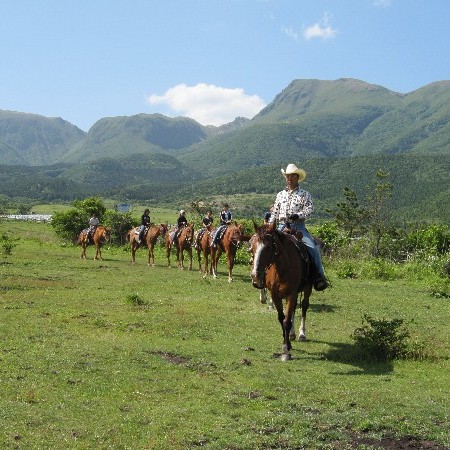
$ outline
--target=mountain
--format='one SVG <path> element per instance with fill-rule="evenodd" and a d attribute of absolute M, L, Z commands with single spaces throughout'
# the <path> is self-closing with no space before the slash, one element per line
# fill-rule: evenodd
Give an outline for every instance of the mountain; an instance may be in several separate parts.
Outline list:
<path fill-rule="evenodd" d="M 214 136 L 180 153 L 179 160 L 188 166 L 197 168 L 211 176 L 235 171 L 237 167 L 256 167 L 267 164 L 297 161 L 317 157 L 341 157 L 386 154 L 399 154 L 408 152 L 449 154 L 450 148 L 450 81 L 436 82 L 408 94 L 398 94 L 385 88 L 354 79 L 341 79 L 334 81 L 306 80 L 295 80 L 242 129 L 224 136 Z M 220 165 L 210 165 L 212 153 Z"/>
<path fill-rule="evenodd" d="M 60 161 L 71 162 L 92 161 L 96 159 L 105 157 L 120 158 L 128 155 L 146 153 L 175 153 L 181 149 L 186 148 L 207 138 L 212 131 L 193 120 L 185 117 L 169 118 L 160 114 L 140 114 L 132 116 L 115 117 L 101 119 L 92 126 L 84 140 L 77 143 Z"/>
<path fill-rule="evenodd" d="M 85 139 L 85 132 L 61 118 L 49 118 L 34 114 L 0 110 L 0 160 L 2 164 L 29 165 L 45 165 L 60 160 L 67 151 L 75 144 Z"/>

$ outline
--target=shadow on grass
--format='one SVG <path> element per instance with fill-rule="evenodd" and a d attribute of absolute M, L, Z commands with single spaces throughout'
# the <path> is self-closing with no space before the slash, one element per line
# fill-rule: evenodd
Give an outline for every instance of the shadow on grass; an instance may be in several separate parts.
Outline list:
<path fill-rule="evenodd" d="M 353 344 L 334 342 L 310 341 L 312 342 L 330 345 L 330 349 L 324 353 L 317 354 L 318 358 L 352 366 L 352 368 L 347 371 L 337 371 L 332 373 L 336 375 L 385 375 L 393 372 L 393 360 L 374 360 L 368 359 L 366 355 L 362 354 L 360 349 Z"/>

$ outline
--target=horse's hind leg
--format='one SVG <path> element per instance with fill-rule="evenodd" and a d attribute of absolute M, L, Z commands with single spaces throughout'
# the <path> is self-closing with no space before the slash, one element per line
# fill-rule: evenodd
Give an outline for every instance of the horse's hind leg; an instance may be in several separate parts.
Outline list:
<path fill-rule="evenodd" d="M 299 342 L 305 341 L 307 340 L 306 333 L 306 314 L 309 307 L 309 298 L 311 294 L 312 290 L 311 286 L 305 288 L 304 295 L 304 297 L 301 303 L 301 309 L 302 311 L 300 328 L 299 329 L 299 339 L 298 337 Z"/>

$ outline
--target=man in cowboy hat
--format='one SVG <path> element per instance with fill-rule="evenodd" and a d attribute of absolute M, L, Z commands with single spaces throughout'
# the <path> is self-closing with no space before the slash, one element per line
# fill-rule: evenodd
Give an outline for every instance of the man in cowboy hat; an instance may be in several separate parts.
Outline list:
<path fill-rule="evenodd" d="M 320 251 L 305 225 L 305 219 L 308 218 L 314 209 L 310 193 L 299 187 L 299 183 L 303 181 L 306 177 L 306 172 L 294 164 L 289 164 L 285 170 L 280 169 L 286 180 L 287 187 L 277 194 L 272 213 L 268 223 L 272 223 L 278 220 L 279 229 L 283 229 L 287 226 L 301 232 L 303 236 L 302 241 L 307 247 L 308 251 L 312 258 L 317 272 L 313 281 L 315 289 L 319 291 L 326 289 L 328 285 L 321 260 Z"/>

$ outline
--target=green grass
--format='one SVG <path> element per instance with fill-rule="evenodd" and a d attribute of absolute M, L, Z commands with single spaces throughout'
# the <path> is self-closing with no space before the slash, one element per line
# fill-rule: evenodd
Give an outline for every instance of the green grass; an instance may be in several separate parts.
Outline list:
<path fill-rule="evenodd" d="M 448 412 L 450 309 L 449 299 L 431 297 L 426 283 L 405 280 L 342 279 L 330 268 L 333 288 L 313 295 L 308 318 L 308 343 L 293 343 L 293 361 L 283 363 L 276 355 L 281 349 L 281 330 L 274 312 L 259 303 L 258 293 L 249 283 L 249 267 L 237 265 L 233 284 L 228 283 L 223 259 L 219 266 L 219 279 L 202 278 L 199 272 L 167 268 L 162 248 L 157 249 L 155 268 L 147 267 L 145 250 L 138 251 L 136 265 L 130 263 L 130 253 L 120 248 L 104 248 L 102 261 L 93 261 L 93 247 L 88 247 L 88 260 L 80 260 L 81 248 L 61 245 L 50 225 L 18 222 L 0 222 L 0 232 L 22 236 L 10 255 L 0 255 L 0 448 L 100 449 L 105 448 L 188 449 L 200 447 L 209 449 L 324 448 L 378 448 L 386 439 L 399 443 L 404 439 L 433 442 L 436 448 L 450 445 Z M 363 314 L 391 319 L 403 317 L 413 338 L 427 344 L 427 357 L 419 361 L 366 362 L 358 357 L 350 334 L 361 324 Z"/>

